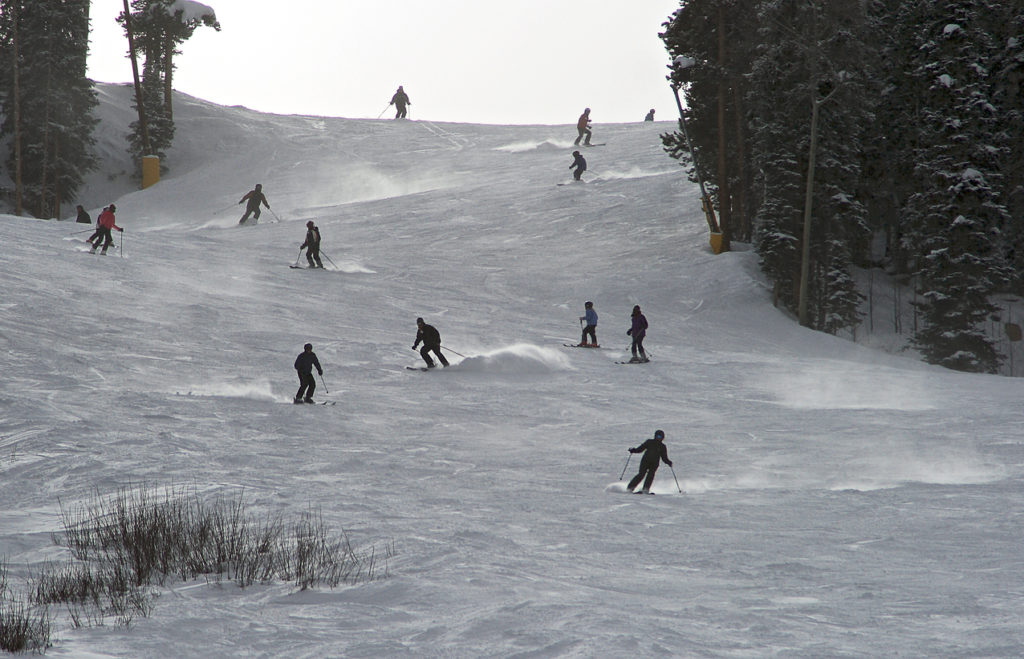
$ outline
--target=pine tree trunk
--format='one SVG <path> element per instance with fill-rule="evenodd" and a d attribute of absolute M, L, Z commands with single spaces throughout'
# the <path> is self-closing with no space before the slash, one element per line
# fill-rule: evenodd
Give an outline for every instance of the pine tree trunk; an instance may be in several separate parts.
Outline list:
<path fill-rule="evenodd" d="M 726 138 L 727 130 L 725 125 L 726 81 L 719 78 L 718 85 L 718 174 L 719 223 L 722 233 L 722 251 L 729 251 L 733 228 L 729 179 L 726 162 Z M 726 66 L 725 21 L 723 8 L 720 3 L 718 10 L 718 64 L 720 73 L 724 73 Z"/>
<path fill-rule="evenodd" d="M 174 48 L 174 43 L 170 36 L 165 37 L 164 52 L 164 101 L 166 112 L 167 121 L 173 121 L 172 98 L 172 94 L 173 90 L 172 85 L 172 60 Z"/>
<path fill-rule="evenodd" d="M 140 129 L 142 134 L 144 155 L 150 154 L 151 150 L 143 96 L 138 69 L 137 55 L 135 50 L 133 34 L 131 27 L 130 9 L 128 0 L 123 0 L 125 20 L 125 28 L 129 45 L 129 51 L 132 65 L 136 100 Z"/>

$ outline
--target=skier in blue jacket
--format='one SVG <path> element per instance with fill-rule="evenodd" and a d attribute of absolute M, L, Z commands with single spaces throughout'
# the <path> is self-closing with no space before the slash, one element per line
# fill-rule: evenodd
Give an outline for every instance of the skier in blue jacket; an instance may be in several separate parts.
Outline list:
<path fill-rule="evenodd" d="M 585 315 L 579 318 L 581 322 L 585 322 L 585 327 L 583 328 L 580 346 L 590 346 L 597 347 L 596 328 L 598 316 L 593 307 L 593 302 L 587 301 L 585 304 Z M 589 333 L 592 343 L 588 344 L 587 339 Z"/>
<path fill-rule="evenodd" d="M 648 439 L 637 447 L 628 449 L 630 453 L 643 453 L 638 473 L 634 477 L 626 487 L 631 493 L 643 478 L 644 482 L 642 492 L 650 495 L 650 489 L 661 461 L 672 467 L 673 463 L 667 456 L 667 449 L 663 442 L 665 435 L 664 431 L 659 429 L 655 431 L 653 439 Z"/>

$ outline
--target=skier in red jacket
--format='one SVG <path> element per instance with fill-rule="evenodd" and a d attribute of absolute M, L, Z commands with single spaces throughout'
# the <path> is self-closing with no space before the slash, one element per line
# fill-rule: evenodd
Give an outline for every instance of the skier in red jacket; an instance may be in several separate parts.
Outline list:
<path fill-rule="evenodd" d="M 123 228 L 119 227 L 115 224 L 115 216 L 116 206 L 113 203 L 101 212 L 98 218 L 98 225 L 97 234 L 92 248 L 91 253 L 95 253 L 96 250 L 103 242 L 101 254 L 105 255 L 109 246 L 113 244 L 111 230 L 115 229 L 120 232 L 123 232 Z"/>

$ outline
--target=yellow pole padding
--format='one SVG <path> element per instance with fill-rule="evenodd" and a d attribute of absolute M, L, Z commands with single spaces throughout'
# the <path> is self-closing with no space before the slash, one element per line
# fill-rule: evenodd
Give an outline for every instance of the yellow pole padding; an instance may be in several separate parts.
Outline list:
<path fill-rule="evenodd" d="M 160 181 L 160 164 L 159 157 L 154 155 L 148 155 L 142 157 L 142 189 L 145 189 Z"/>

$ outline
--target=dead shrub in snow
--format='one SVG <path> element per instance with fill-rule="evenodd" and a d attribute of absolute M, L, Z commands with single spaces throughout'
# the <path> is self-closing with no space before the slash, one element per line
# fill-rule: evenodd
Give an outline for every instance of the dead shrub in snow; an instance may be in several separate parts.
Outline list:
<path fill-rule="evenodd" d="M 208 502 L 189 490 L 166 490 L 161 493 L 151 487 L 126 488 L 107 498 L 100 497 L 74 510 L 61 509 L 64 532 L 54 536 L 55 543 L 68 547 L 79 561 L 106 561 L 124 570 L 136 586 L 163 584 L 169 576 L 186 580 L 202 576 L 231 579 L 240 587 L 281 580 L 294 582 L 301 589 L 370 580 L 386 574 L 386 560 L 393 555 L 393 544 L 381 552 L 371 549 L 367 554 L 355 551 L 345 536 L 332 537 L 319 513 L 305 513 L 291 526 L 278 516 L 257 517 L 249 512 L 241 494 L 231 497 L 217 496 Z"/>
<path fill-rule="evenodd" d="M 25 601 L 16 599 L 9 589 L 7 577 L 8 571 L 6 562 L 0 560 L 0 650 L 12 653 L 21 653 L 25 652 L 42 653 L 50 646 L 51 623 L 46 607 L 30 607 Z"/>

